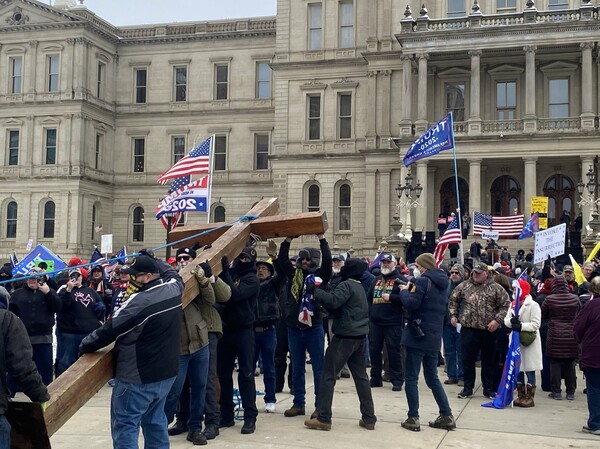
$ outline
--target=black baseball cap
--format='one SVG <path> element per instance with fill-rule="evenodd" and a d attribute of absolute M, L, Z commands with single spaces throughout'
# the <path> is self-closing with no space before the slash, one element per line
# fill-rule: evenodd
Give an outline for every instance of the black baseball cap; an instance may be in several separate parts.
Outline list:
<path fill-rule="evenodd" d="M 156 260 L 148 256 L 144 255 L 139 255 L 141 256 L 136 257 L 131 265 L 127 265 L 122 268 L 122 273 L 135 275 L 139 273 L 159 273 L 159 268 L 158 264 Z"/>

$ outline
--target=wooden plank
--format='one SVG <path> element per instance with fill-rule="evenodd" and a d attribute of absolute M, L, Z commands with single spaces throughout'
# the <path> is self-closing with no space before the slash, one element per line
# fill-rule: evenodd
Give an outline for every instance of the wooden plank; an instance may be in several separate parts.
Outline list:
<path fill-rule="evenodd" d="M 5 415 L 11 426 L 11 445 L 10 449 L 51 449 L 50 443 L 41 406 L 39 403 L 25 402 L 9 401 Z"/>
<path fill-rule="evenodd" d="M 257 235 L 264 240 L 271 238 L 276 238 L 297 235 L 323 234 L 328 228 L 326 212 L 322 212 L 308 212 L 304 213 L 280 215 L 259 218 L 251 222 L 252 233 Z M 225 233 L 228 228 L 224 227 L 218 228 L 211 232 L 194 238 L 189 238 L 195 235 L 214 228 L 214 224 L 209 224 L 205 225 L 178 227 L 170 232 L 169 238 L 169 242 L 173 242 L 185 239 L 190 239 L 177 245 L 177 247 L 189 247 L 195 244 L 202 246 L 210 244 Z"/>

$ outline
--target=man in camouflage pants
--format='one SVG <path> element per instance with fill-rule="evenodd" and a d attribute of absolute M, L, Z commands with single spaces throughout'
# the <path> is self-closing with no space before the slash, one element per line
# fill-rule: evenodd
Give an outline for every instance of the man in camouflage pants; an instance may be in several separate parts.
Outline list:
<path fill-rule="evenodd" d="M 493 383 L 495 366 L 494 359 L 496 340 L 496 330 L 499 329 L 507 313 L 510 302 L 508 294 L 499 284 L 495 283 L 489 273 L 487 264 L 480 263 L 474 266 L 471 277 L 456 287 L 451 294 L 449 301 L 449 313 L 452 325 L 456 327 L 460 323 L 461 327 L 460 331 L 462 343 L 462 359 L 464 371 L 464 389 L 458 394 L 458 398 L 467 398 L 473 395 L 476 374 L 475 366 L 479 352 L 481 353 L 481 375 L 484 396 L 493 399 L 495 395 L 496 387 Z"/>

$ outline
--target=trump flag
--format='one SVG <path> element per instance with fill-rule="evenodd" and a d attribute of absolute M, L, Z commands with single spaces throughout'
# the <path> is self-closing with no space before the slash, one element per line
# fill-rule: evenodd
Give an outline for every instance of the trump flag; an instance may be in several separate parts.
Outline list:
<path fill-rule="evenodd" d="M 430 128 L 415 141 L 409 149 L 403 160 L 405 166 L 407 167 L 418 160 L 435 155 L 442 151 L 448 150 L 454 148 L 454 140 L 452 114 L 450 113 Z"/>

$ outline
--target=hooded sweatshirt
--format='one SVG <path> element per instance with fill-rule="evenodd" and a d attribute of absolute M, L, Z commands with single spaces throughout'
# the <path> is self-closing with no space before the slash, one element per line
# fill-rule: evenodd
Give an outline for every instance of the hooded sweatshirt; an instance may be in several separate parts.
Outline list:
<path fill-rule="evenodd" d="M 557 276 L 552 283 L 551 288 L 551 294 L 547 296 L 541 306 L 542 318 L 548 320 L 548 332 L 546 340 L 546 356 L 553 358 L 576 358 L 579 354 L 579 348 L 574 336 L 574 320 L 580 309 L 579 297 L 571 293 L 566 280 L 564 276 Z"/>

